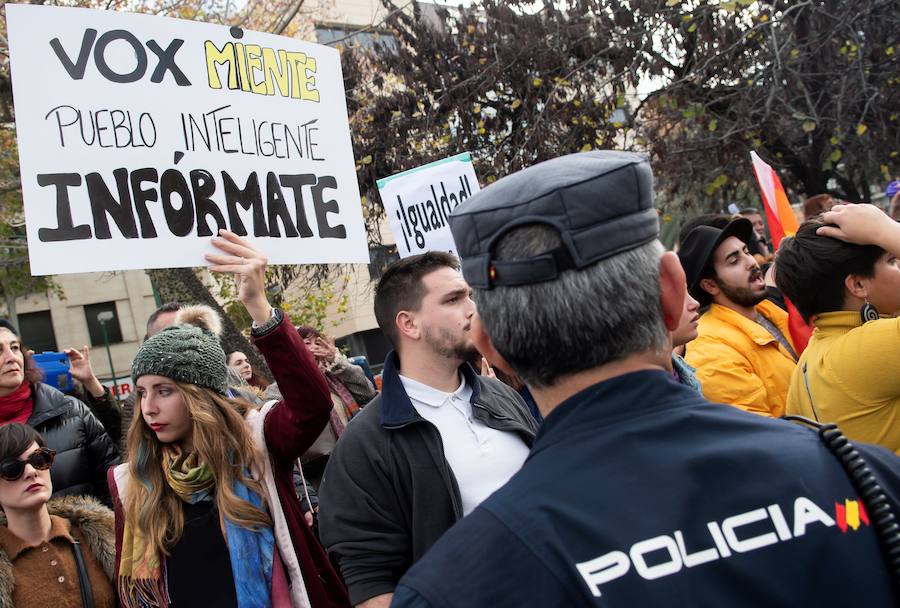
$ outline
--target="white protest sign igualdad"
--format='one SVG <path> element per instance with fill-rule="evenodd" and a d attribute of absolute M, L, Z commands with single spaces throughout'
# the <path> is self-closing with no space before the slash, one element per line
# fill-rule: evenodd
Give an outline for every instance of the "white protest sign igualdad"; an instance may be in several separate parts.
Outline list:
<path fill-rule="evenodd" d="M 369 262 L 351 142 L 338 50 L 274 35 L 162 17 L 86 9 L 6 4 L 24 202 L 32 273 L 43 274 L 205 265 L 203 254 L 214 251 L 209 239 L 222 227 L 252 238 L 274 264 Z"/>
<path fill-rule="evenodd" d="M 469 153 L 462 153 L 455 156 L 428 164 L 399 174 L 378 180 L 377 185 L 401 258 L 429 251 L 447 251 L 456 254 L 456 249 L 449 226 L 448 219 L 453 209 L 480 189 Z"/>

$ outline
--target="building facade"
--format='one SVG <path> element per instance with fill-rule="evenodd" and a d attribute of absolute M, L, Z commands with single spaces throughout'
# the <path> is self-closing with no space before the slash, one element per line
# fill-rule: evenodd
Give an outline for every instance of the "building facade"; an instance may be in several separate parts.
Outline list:
<path fill-rule="evenodd" d="M 110 385 L 115 377 L 121 397 L 131 391 L 130 374 L 132 360 L 145 334 L 146 320 L 158 306 L 148 275 L 143 271 L 116 272 L 58 275 L 53 278 L 64 296 L 60 297 L 52 291 L 33 294 L 17 299 L 17 321 L 23 344 L 36 353 L 62 351 L 67 348 L 89 347 L 92 366 L 99 379 Z"/>

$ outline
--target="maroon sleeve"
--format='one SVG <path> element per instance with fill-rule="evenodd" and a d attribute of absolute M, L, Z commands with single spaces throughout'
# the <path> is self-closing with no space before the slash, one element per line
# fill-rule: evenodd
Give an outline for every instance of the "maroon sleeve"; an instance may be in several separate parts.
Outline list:
<path fill-rule="evenodd" d="M 265 335 L 253 338 L 253 342 L 263 355 L 278 385 L 283 399 L 270 410 L 264 422 L 264 431 L 267 448 L 274 463 L 283 466 L 293 466 L 293 461 L 300 457 L 315 441 L 329 421 L 332 405 L 329 388 L 312 355 L 285 314 L 280 323 Z"/>

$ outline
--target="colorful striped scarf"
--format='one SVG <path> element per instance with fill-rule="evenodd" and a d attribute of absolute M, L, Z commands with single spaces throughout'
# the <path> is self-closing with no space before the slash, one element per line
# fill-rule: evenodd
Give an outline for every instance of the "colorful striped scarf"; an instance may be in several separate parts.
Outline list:
<path fill-rule="evenodd" d="M 270 607 L 271 600 L 272 569 L 274 554 L 274 537 L 271 527 L 256 531 L 239 526 L 221 517 L 230 559 L 239 608 Z M 120 597 L 125 608 L 166 607 L 169 603 L 162 557 L 140 531 L 130 524 L 126 518 L 123 535 L 118 584 Z M 166 446 L 163 456 L 163 467 L 165 478 L 170 486 L 182 500 L 191 504 L 215 499 L 215 480 L 209 467 L 200 462 L 197 453 L 184 454 L 174 446 Z M 261 497 L 236 479 L 234 485 L 235 495 L 261 509 L 265 509 Z"/>

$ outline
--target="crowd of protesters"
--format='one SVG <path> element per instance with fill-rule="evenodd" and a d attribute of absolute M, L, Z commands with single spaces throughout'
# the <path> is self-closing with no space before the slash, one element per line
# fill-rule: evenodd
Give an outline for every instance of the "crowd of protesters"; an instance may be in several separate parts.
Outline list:
<path fill-rule="evenodd" d="M 816 195 L 804 203 L 805 223 L 775 249 L 758 209 L 690 218 L 671 253 L 660 245 L 649 163 L 640 155 L 608 151 L 575 154 L 548 161 L 498 180 L 455 210 L 449 221 L 460 257 L 434 251 L 400 260 L 386 270 L 375 289 L 374 316 L 392 347 L 378 385 L 322 332 L 294 324 L 265 297 L 266 254 L 228 230 L 213 238 L 210 270 L 234 275 L 239 299 L 252 320 L 251 337 L 273 377 L 253 368 L 246 352 L 222 350 L 221 321 L 209 306 L 168 303 L 153 313 L 131 370 L 136 391 L 120 406 L 93 372 L 88 348 L 66 350 L 78 390 L 69 396 L 45 384 L 14 324 L 0 321 L 0 607 L 73 606 L 361 607 L 636 606 L 894 606 L 900 601 L 900 229 L 900 195 L 892 182 L 890 211 Z M 812 334 L 799 341 L 788 318 L 793 306 Z"/>

